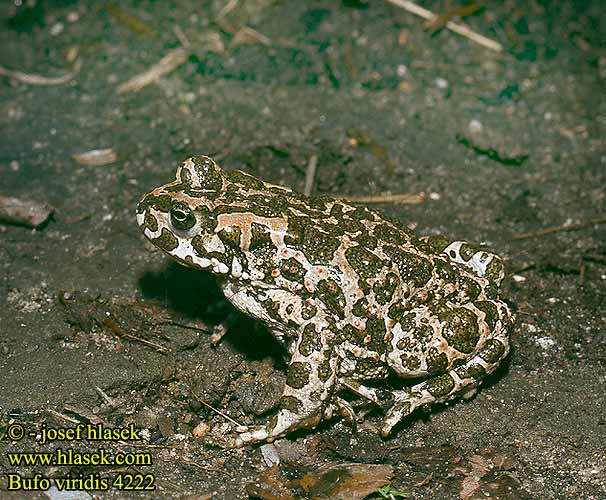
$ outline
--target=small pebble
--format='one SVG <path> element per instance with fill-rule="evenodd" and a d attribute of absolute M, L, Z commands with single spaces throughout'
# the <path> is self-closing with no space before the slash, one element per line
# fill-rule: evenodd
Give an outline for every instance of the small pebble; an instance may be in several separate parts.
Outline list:
<path fill-rule="evenodd" d="M 200 422 L 192 431 L 192 435 L 196 438 L 201 438 L 206 435 L 209 431 L 210 430 L 210 426 L 206 423 L 204 422 Z"/>
<path fill-rule="evenodd" d="M 479 133 L 483 130 L 483 126 L 481 122 L 477 119 L 473 119 L 469 122 L 468 129 L 471 134 L 475 134 Z"/>
<path fill-rule="evenodd" d="M 441 89 L 445 89 L 448 88 L 449 84 L 447 80 L 443 78 L 439 77 L 438 76 L 435 81 L 436 86 Z"/>
<path fill-rule="evenodd" d="M 51 36 L 57 36 L 63 32 L 64 30 L 64 24 L 60 22 L 57 22 L 51 27 L 49 32 Z"/>

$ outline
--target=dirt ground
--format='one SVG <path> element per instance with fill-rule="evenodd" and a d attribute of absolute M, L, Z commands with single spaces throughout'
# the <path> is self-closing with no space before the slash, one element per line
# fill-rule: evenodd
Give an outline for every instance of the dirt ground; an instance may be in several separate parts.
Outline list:
<path fill-rule="evenodd" d="M 89 491 L 83 486 L 71 498 L 180 498 L 219 499 L 358 498 L 391 484 L 370 498 L 458 499 L 606 499 L 606 14 L 602 1 L 489 1 L 463 21 L 472 29 L 504 44 L 500 54 L 445 29 L 430 33 L 423 20 L 383 0 L 195 2 L 191 0 L 99 2 L 37 0 L 3 3 L 0 9 L 0 195 L 52 206 L 54 215 L 37 229 L 0 223 L 0 498 L 60 498 L 57 492 L 8 492 L 9 474 L 33 477 L 114 478 L 121 474 L 155 474 L 156 491 Z M 268 447 L 224 448 L 221 437 L 230 435 L 232 423 L 204 404 L 241 423 L 265 422 L 274 410 L 284 379 L 284 355 L 266 330 L 231 310 L 211 277 L 176 265 L 145 241 L 135 223 L 134 207 L 144 193 L 172 178 L 176 165 L 188 155 L 214 155 L 227 170 L 239 168 L 271 182 L 302 190 L 309 158 L 318 157 L 313 194 L 376 196 L 425 193 L 421 204 L 376 203 L 372 206 L 425 234 L 440 234 L 488 245 L 505 259 L 508 271 L 501 294 L 518 315 L 509 359 L 474 398 L 412 415 L 385 441 L 374 432 L 382 414 L 375 410 L 355 430 L 337 417 L 315 431 L 295 434 Z M 58 449 L 149 454 L 153 465 L 122 467 L 14 465 L 6 452 L 46 452 Z M 80 423 L 142 429 L 142 441 L 58 441 L 42 445 L 34 440 L 42 428 L 73 427 Z M 120 86 L 167 56 L 177 59 L 173 69 L 144 87 L 127 90 Z M 363 469 L 371 487 L 366 493 L 352 477 L 353 464 L 384 464 Z M 217 346 L 208 342 L 212 330 L 227 318 L 233 318 L 228 333 Z M 465 3 L 427 0 L 422 5 L 440 14 Z M 17 425 L 28 433 L 21 441 L 9 438 Z M 77 156 L 98 149 L 112 149 L 104 154 Z M 341 484 L 350 484 L 351 492 L 342 497 Z"/>

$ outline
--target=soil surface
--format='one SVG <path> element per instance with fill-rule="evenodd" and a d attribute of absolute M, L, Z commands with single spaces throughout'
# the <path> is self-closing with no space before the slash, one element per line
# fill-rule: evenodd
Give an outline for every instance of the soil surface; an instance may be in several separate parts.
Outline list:
<path fill-rule="evenodd" d="M 11 476 L 32 487 L 34 478 L 112 479 L 156 476 L 154 498 L 238 499 L 243 498 L 360 498 L 386 484 L 393 498 L 434 499 L 606 499 L 606 18 L 602 1 L 490 1 L 463 20 L 472 30 L 499 41 L 505 50 L 496 53 L 448 30 L 425 30 L 423 20 L 385 1 L 152 1 L 92 2 L 37 0 L 5 3 L 0 8 L 0 195 L 53 207 L 51 219 L 34 229 L 3 222 L 0 233 L 0 498 L 59 498 L 57 491 L 7 492 Z M 318 157 L 313 193 L 327 195 L 425 194 L 420 204 L 374 203 L 373 207 L 424 234 L 440 234 L 487 245 L 506 260 L 507 275 L 501 292 L 518 316 L 509 359 L 473 398 L 412 415 L 385 441 L 375 434 L 382 414 L 373 408 L 355 431 L 340 417 L 266 447 L 224 448 L 233 423 L 207 406 L 242 424 L 266 421 L 273 413 L 284 381 L 284 354 L 264 328 L 233 311 L 210 276 L 178 266 L 146 242 L 135 223 L 134 207 L 145 192 L 172 179 L 177 164 L 192 153 L 213 155 L 226 170 L 240 168 L 270 182 L 303 190 L 309 158 Z M 148 454 L 153 465 L 14 465 L 6 452 L 53 452 L 57 449 Z M 327 463 L 344 468 L 347 478 L 352 463 L 386 465 L 389 473 L 370 490 L 338 497 L 336 474 L 312 494 L 302 479 Z M 116 428 L 136 427 L 142 440 L 69 440 L 37 444 L 42 429 L 90 424 Z M 123 84 L 168 56 L 177 59 L 173 69 L 145 86 L 121 92 Z M 89 491 L 94 484 L 80 484 L 72 498 L 146 498 L 151 492 L 122 491 L 117 484 L 105 491 Z M 422 5 L 440 14 L 464 2 L 430 1 Z M 212 346 L 210 336 L 227 319 L 230 327 L 221 342 Z M 10 439 L 17 428 L 26 430 L 24 439 Z M 110 152 L 80 156 L 104 148 Z"/>

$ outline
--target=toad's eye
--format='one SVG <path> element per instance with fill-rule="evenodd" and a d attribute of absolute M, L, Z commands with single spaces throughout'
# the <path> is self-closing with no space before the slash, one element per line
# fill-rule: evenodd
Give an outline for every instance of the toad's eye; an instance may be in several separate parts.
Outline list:
<path fill-rule="evenodd" d="M 182 202 L 175 202 L 172 206 L 170 212 L 170 217 L 172 225 L 177 229 L 182 230 L 187 230 L 193 227 L 196 221 L 196 219 L 189 206 Z"/>

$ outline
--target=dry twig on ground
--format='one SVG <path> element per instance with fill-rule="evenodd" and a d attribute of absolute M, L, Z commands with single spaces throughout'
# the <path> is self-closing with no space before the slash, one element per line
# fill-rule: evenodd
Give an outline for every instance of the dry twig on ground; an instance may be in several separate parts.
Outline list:
<path fill-rule="evenodd" d="M 71 70 L 63 75 L 56 77 L 49 77 L 33 73 L 27 73 L 16 70 L 10 70 L 0 65 L 0 76 L 7 76 L 23 83 L 31 85 L 46 86 L 59 85 L 67 83 L 75 77 L 83 66 L 80 60 L 76 60 Z"/>
<path fill-rule="evenodd" d="M 485 47 L 498 52 L 502 52 L 503 48 L 501 44 L 493 40 L 473 31 L 465 25 L 448 21 L 445 25 L 446 28 L 471 40 Z M 431 21 L 439 17 L 439 16 L 409 0 L 387 0 L 387 1 L 412 13 L 418 16 Z"/>
<path fill-rule="evenodd" d="M 150 84 L 156 81 L 161 77 L 171 72 L 186 61 L 189 53 L 187 49 L 183 47 L 178 47 L 170 51 L 159 61 L 143 72 L 121 84 L 117 89 L 117 93 L 120 94 L 132 91 L 138 91 Z"/>

